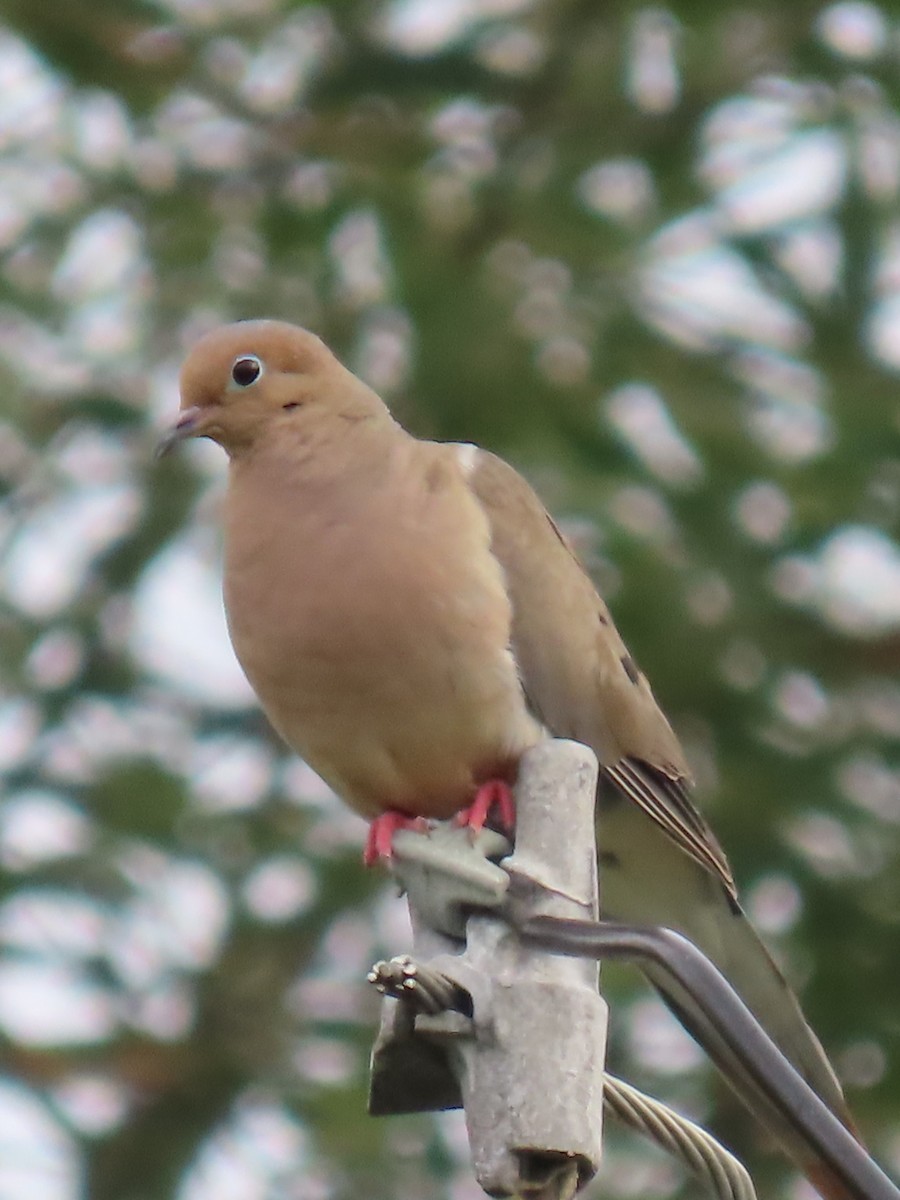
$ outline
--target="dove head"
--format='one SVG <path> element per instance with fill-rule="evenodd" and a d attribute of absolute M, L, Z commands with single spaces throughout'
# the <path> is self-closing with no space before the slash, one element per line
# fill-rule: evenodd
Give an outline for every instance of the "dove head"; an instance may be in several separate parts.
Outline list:
<path fill-rule="evenodd" d="M 307 330 L 280 321 L 245 321 L 222 327 L 204 336 L 191 350 L 180 375 L 181 405 L 180 417 L 160 445 L 159 454 L 167 452 L 174 444 L 191 437 L 208 437 L 220 443 L 233 458 L 265 438 L 298 436 L 307 441 L 316 430 L 388 414 L 384 404 L 368 387 L 342 366 L 321 340 Z"/>

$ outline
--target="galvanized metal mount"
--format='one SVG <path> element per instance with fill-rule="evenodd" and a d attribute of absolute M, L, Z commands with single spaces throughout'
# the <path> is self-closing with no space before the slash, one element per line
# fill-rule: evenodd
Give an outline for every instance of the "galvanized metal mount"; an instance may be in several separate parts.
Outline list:
<path fill-rule="evenodd" d="M 375 966 L 369 978 L 385 994 L 380 1029 L 373 1051 L 369 1109 L 373 1115 L 464 1107 L 476 1178 L 488 1195 L 552 1194 L 555 1179 L 565 1174 L 582 1186 L 600 1164 L 607 1008 L 599 993 L 597 963 L 525 947 L 506 921 L 483 911 L 513 898 L 520 914 L 597 919 L 598 903 L 594 817 L 597 764 L 591 751 L 572 741 L 546 741 L 524 756 L 519 773 L 515 851 L 502 836 L 486 830 L 473 842 L 468 831 L 441 824 L 428 836 L 404 831 L 395 837 L 394 871 L 407 893 L 414 933 L 412 956 Z"/>

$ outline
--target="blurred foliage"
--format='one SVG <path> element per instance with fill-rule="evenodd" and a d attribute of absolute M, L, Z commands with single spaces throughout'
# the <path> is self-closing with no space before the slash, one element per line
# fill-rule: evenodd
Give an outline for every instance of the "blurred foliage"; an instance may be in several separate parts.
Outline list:
<path fill-rule="evenodd" d="M 176 408 L 175 372 L 187 344 L 218 321 L 269 314 L 309 325 L 376 386 L 417 434 L 482 442 L 516 461 L 570 528 L 692 755 L 703 803 L 731 856 L 751 912 L 779 951 L 841 1073 L 867 1141 L 886 1165 L 900 1170 L 897 963 L 900 958 L 900 793 L 895 756 L 900 727 L 900 463 L 895 374 L 900 362 L 900 38 L 892 10 L 872 4 L 475 0 L 303 3 L 286 0 L 7 0 L 0 27 L 0 529 L 5 539 L 0 652 L 0 1047 L 0 1195 L 108 1200 L 219 1197 L 474 1197 L 463 1136 L 455 1118 L 372 1121 L 365 1114 L 365 1063 L 377 1009 L 362 980 L 372 958 L 405 949 L 401 904 L 358 865 L 362 828 L 278 745 L 233 676 L 211 592 L 217 571 L 215 503 L 224 463 L 208 446 L 154 466 L 151 445 Z M 704 1119 L 747 1158 L 763 1193 L 789 1177 L 631 974 L 609 970 L 616 1070 Z M 595 1194 L 661 1196 L 689 1188 L 661 1157 L 610 1132 L 610 1163 Z"/>

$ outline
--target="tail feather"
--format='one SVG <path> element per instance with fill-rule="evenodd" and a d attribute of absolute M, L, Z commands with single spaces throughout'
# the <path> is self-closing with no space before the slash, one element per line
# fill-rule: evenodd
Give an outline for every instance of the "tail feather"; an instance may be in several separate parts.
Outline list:
<path fill-rule="evenodd" d="M 827 1200 L 849 1200 L 850 1194 L 841 1180 L 828 1166 L 812 1154 L 806 1142 L 793 1131 L 772 1103 L 688 996 L 673 986 L 670 980 L 651 968 L 644 972 L 683 1026 L 703 1045 L 725 1078 L 748 1110 L 816 1189 Z M 860 1140 L 842 1094 L 829 1087 L 830 1097 L 828 1106 L 855 1137 Z M 801 1072 L 812 1087 L 813 1083 L 806 1071 Z M 810 1037 L 817 1046 L 818 1041 L 809 1029 Z M 797 1040 L 794 1036 L 790 1041 L 795 1047 Z M 821 1096 L 821 1088 L 813 1088 Z"/>
<path fill-rule="evenodd" d="M 723 904 L 717 921 L 724 927 L 716 945 L 697 944 L 719 968 L 778 1047 L 835 1115 L 850 1129 L 853 1123 L 839 1081 L 818 1038 L 809 1025 L 792 990 L 753 927 L 740 908 Z"/>
<path fill-rule="evenodd" d="M 839 1120 L 860 1140 L 836 1075 L 820 1043 L 804 1017 L 796 997 L 738 904 L 727 894 L 720 881 L 691 860 L 628 803 L 604 807 L 600 820 L 601 904 L 604 916 L 629 923 L 667 926 L 685 935 L 719 968 L 777 1046 Z M 822 1162 L 810 1159 L 810 1152 L 746 1072 L 691 999 L 655 968 L 644 972 L 688 1031 L 702 1042 L 742 1100 L 827 1200 L 844 1200 L 845 1188 Z"/>

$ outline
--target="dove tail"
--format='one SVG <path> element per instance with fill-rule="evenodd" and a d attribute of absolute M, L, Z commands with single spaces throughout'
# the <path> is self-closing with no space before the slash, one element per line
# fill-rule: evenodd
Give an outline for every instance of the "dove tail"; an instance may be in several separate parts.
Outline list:
<path fill-rule="evenodd" d="M 729 924 L 715 939 L 715 945 L 704 944 L 703 930 L 681 929 L 720 969 L 777 1046 L 846 1128 L 861 1142 L 832 1067 L 816 1035 L 809 1026 L 789 985 L 742 911 L 733 901 L 720 908 L 717 921 Z M 847 1191 L 840 1179 L 821 1160 L 811 1159 L 808 1147 L 791 1129 L 688 997 L 658 972 L 649 969 L 646 974 L 686 1029 L 708 1046 L 712 1057 L 745 1104 L 826 1200 L 847 1200 Z"/>
<path fill-rule="evenodd" d="M 820 1043 L 805 1018 L 793 992 L 734 897 L 725 888 L 720 877 L 699 864 L 633 804 L 607 797 L 601 807 L 598 823 L 601 876 L 601 907 L 605 917 L 637 925 L 657 925 L 674 929 L 692 941 L 723 974 L 776 1045 L 837 1118 L 859 1139 L 837 1078 Z M 659 970 L 648 966 L 644 972 L 688 1031 L 702 1043 L 745 1105 L 827 1200 L 845 1200 L 843 1187 L 823 1163 L 810 1160 L 810 1149 L 787 1125 L 783 1117 L 747 1073 L 690 998 Z"/>

